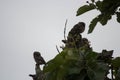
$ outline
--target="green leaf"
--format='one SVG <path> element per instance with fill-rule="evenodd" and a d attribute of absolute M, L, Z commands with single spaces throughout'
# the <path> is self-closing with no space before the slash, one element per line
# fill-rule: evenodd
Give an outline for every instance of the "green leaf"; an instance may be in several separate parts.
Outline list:
<path fill-rule="evenodd" d="M 118 12 L 116 14 L 117 16 L 117 20 L 120 24 L 120 12 Z"/>
<path fill-rule="evenodd" d="M 107 13 L 108 14 L 102 14 L 100 19 L 100 23 L 103 25 L 106 25 L 109 19 L 111 19 L 111 14 Z"/>
<path fill-rule="evenodd" d="M 88 80 L 90 79 L 85 79 L 87 75 L 86 72 L 86 70 L 84 69 L 82 69 L 79 74 L 75 74 L 69 75 L 67 76 L 67 80 Z"/>
<path fill-rule="evenodd" d="M 114 68 L 119 68 L 120 66 L 120 57 L 116 57 L 116 58 L 112 60 L 112 64 Z"/>
<path fill-rule="evenodd" d="M 81 68 L 79 67 L 71 67 L 73 68 L 69 68 L 69 75 L 74 74 L 79 74 L 82 69 L 81 70 L 82 66 Z"/>
<path fill-rule="evenodd" d="M 86 59 L 89 60 L 91 59 L 94 60 L 96 59 L 98 54 L 96 52 L 90 51 L 88 52 L 86 52 Z"/>
<path fill-rule="evenodd" d="M 96 57 L 97 59 L 98 54 L 94 52 L 89 52 L 91 53 L 87 54 L 86 58 L 87 62 L 86 61 L 87 69 L 86 68 L 88 76 L 90 79 L 91 80 L 104 80 L 105 75 L 106 73 L 109 69 L 109 67 L 104 63 L 97 62 Z"/>
<path fill-rule="evenodd" d="M 61 55 L 57 55 L 53 60 L 51 60 L 45 65 L 43 70 L 45 71 L 43 72 L 47 72 L 52 71 L 62 64 L 63 62 L 64 64 L 64 60 L 62 56 Z"/>
<path fill-rule="evenodd" d="M 57 74 L 56 72 L 57 76 L 57 79 L 55 80 L 63 80 L 66 75 L 67 71 L 68 68 L 66 66 L 62 66 L 58 69 L 57 70 Z"/>
<path fill-rule="evenodd" d="M 107 64 L 102 63 L 98 63 L 98 67 L 97 65 L 96 68 L 93 69 L 95 73 L 96 77 L 96 80 L 104 80 L 106 73 L 109 69 L 109 66 L 105 65 Z"/>
<path fill-rule="evenodd" d="M 87 76 L 87 72 L 86 69 L 82 69 L 79 76 L 79 79 L 76 80 L 85 80 L 86 76 Z M 89 80 L 88 78 L 87 80 Z"/>
<path fill-rule="evenodd" d="M 44 73 L 49 72 L 55 69 L 56 67 L 54 63 L 54 59 L 52 60 L 50 60 L 43 68 L 43 72 L 46 72 Z"/>
<path fill-rule="evenodd" d="M 116 79 L 114 80 L 120 80 L 120 67 L 117 72 Z"/>
<path fill-rule="evenodd" d="M 98 17 L 95 17 L 91 22 L 89 26 L 88 34 L 89 33 L 91 33 L 94 29 L 98 21 L 99 21 Z"/>
<path fill-rule="evenodd" d="M 97 1 L 96 4 L 98 10 L 102 11 L 102 1 Z"/>
<path fill-rule="evenodd" d="M 77 16 L 78 16 L 88 11 L 95 9 L 95 5 L 93 4 L 88 4 L 90 5 L 85 5 L 81 7 L 78 9 L 76 17 Z"/>
<path fill-rule="evenodd" d="M 88 76 L 90 79 L 91 80 L 96 80 L 95 77 L 95 72 L 90 68 L 88 68 L 87 71 Z"/>
<path fill-rule="evenodd" d="M 53 71 L 46 73 L 46 75 L 45 80 L 56 80 L 57 74 L 56 75 L 57 71 L 56 69 L 55 71 Z"/>

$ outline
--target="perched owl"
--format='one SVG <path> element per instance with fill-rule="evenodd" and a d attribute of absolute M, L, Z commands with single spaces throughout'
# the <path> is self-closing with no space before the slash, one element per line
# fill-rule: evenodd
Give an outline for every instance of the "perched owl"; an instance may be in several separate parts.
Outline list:
<path fill-rule="evenodd" d="M 77 33 L 77 35 L 83 32 L 84 32 L 85 28 L 85 23 L 83 22 L 79 22 L 78 24 L 74 25 L 70 32 L 69 31 L 69 35 L 76 35 Z"/>
<path fill-rule="evenodd" d="M 81 33 L 83 33 L 85 29 L 85 23 L 84 22 L 80 22 L 76 24 L 76 26 L 75 24 L 71 30 L 68 35 L 67 40 L 62 40 L 66 45 L 67 48 L 74 48 L 72 47 L 77 48 L 81 47 L 82 36 Z"/>
<path fill-rule="evenodd" d="M 37 65 L 39 65 L 46 64 L 46 63 L 42 56 L 41 56 L 40 52 L 37 52 L 37 51 L 33 53 L 34 59 Z"/>

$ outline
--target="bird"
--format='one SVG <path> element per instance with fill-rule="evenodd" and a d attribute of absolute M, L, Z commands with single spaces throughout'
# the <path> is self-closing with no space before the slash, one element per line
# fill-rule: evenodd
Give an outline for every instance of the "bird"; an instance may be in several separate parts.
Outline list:
<path fill-rule="evenodd" d="M 70 34 L 74 35 L 77 34 L 77 35 L 84 32 L 85 28 L 85 23 L 83 22 L 78 22 L 77 24 L 73 26 L 73 27 L 69 33 Z"/>
<path fill-rule="evenodd" d="M 34 59 L 36 63 L 36 65 L 39 65 L 46 64 L 45 60 L 43 58 L 40 53 L 41 52 L 35 51 L 33 54 Z"/>
<path fill-rule="evenodd" d="M 80 44 L 82 40 L 82 36 L 81 33 L 83 33 L 85 29 L 85 23 L 83 22 L 78 22 L 77 24 L 73 26 L 73 27 L 68 34 L 67 40 L 62 40 L 62 42 L 64 42 L 66 46 L 66 47 L 71 48 L 75 47 L 78 48 L 79 48 L 81 44 Z"/>

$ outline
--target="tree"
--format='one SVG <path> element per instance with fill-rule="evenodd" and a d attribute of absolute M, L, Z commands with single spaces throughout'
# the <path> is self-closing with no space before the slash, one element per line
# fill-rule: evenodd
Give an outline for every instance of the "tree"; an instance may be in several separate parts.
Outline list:
<path fill-rule="evenodd" d="M 45 64 L 43 70 L 41 70 L 39 65 L 42 65 L 36 62 L 35 67 L 36 74 L 30 75 L 33 79 L 34 80 L 114 80 L 120 80 L 120 57 L 114 58 L 112 57 L 113 53 L 113 50 L 108 51 L 106 50 L 101 50 L 103 51 L 99 53 L 94 51 L 93 50 L 89 43 L 89 41 L 87 38 L 83 38 L 81 34 L 84 30 L 85 24 L 86 23 L 80 22 L 74 26 L 69 33 L 67 39 L 61 41 L 66 44 L 65 45 L 62 49 L 64 50 L 62 51 L 51 60 L 46 63 Z M 108 77 L 109 71 L 111 72 L 111 78 Z M 39 59 L 40 61 L 38 62 L 41 62 L 41 59 Z M 40 54 L 39 51 L 38 53 Z M 37 55 L 36 56 L 37 58 Z M 39 58 L 39 55 L 38 56 Z"/>
<path fill-rule="evenodd" d="M 108 51 L 107 49 L 103 50 L 100 52 L 95 52 L 90 45 L 89 40 L 86 38 L 82 37 L 82 31 L 83 33 L 85 28 L 85 24 L 84 22 L 80 22 L 74 26 L 73 27 L 69 32 L 67 38 L 61 41 L 65 44 L 65 46 L 61 48 L 64 49 L 56 55 L 55 58 L 54 58 L 46 63 L 45 64 L 42 71 L 40 68 L 41 63 L 40 65 L 36 62 L 35 66 L 37 67 L 35 68 L 36 74 L 30 75 L 33 79 L 34 80 L 120 80 L 120 57 L 115 57 L 117 58 L 112 57 L 113 53 L 113 50 Z M 101 11 L 101 12 L 102 13 L 92 20 L 90 25 L 89 32 L 90 33 L 92 32 L 97 22 L 99 22 L 103 25 L 105 25 L 110 18 L 111 20 L 111 16 L 113 15 L 117 15 L 117 21 L 120 22 L 120 13 L 115 10 L 119 7 L 120 3 L 118 0 L 111 1 L 109 0 L 98 1 L 90 0 L 92 1 L 91 3 L 87 2 L 90 5 L 85 5 L 79 8 L 77 12 L 77 15 L 80 15 L 84 13 L 93 9 L 97 9 Z M 110 9 L 106 9 L 109 5 Z M 112 75 L 108 77 L 108 74 Z M 39 57 L 39 55 L 37 56 L 36 54 L 36 57 Z M 65 35 L 65 31 L 64 29 L 64 33 Z M 66 28 L 66 23 L 65 26 Z M 107 3 L 108 1 L 108 5 Z M 39 60 L 41 60 L 40 58 Z M 42 60 L 44 60 L 43 58 Z"/>

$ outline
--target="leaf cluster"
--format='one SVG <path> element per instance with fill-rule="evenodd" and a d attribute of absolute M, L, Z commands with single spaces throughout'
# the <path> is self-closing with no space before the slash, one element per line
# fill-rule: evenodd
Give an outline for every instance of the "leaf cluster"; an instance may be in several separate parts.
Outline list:
<path fill-rule="evenodd" d="M 103 50 L 102 53 L 99 53 L 95 52 L 91 49 L 87 50 L 89 49 L 81 48 L 77 49 L 73 48 L 69 48 L 64 50 L 53 59 L 51 60 L 45 65 L 43 70 L 46 76 L 45 80 L 112 80 L 107 77 L 108 73 L 109 75 L 109 70 L 115 71 L 113 75 L 117 78 L 114 80 L 120 80 L 119 73 L 120 75 L 120 57 L 118 57 L 114 59 L 112 59 L 111 55 L 113 52 L 114 51 L 110 52 L 112 51 L 107 51 Z"/>
<path fill-rule="evenodd" d="M 96 0 L 92 0 L 89 2 L 87 1 L 88 4 L 86 5 L 84 5 L 78 9 L 77 14 L 77 16 L 84 14 L 84 13 L 95 9 L 101 12 L 99 13 L 101 14 L 97 15 L 94 19 L 93 18 L 89 26 L 89 30 L 88 33 L 91 33 L 94 29 L 98 22 L 99 22 L 103 25 L 106 25 L 108 21 L 112 18 L 113 15 L 116 15 L 117 19 L 116 17 L 117 22 L 119 22 L 120 24 L 120 1 L 118 0 L 107 0 L 99 1 L 101 0 L 94 1 Z"/>

